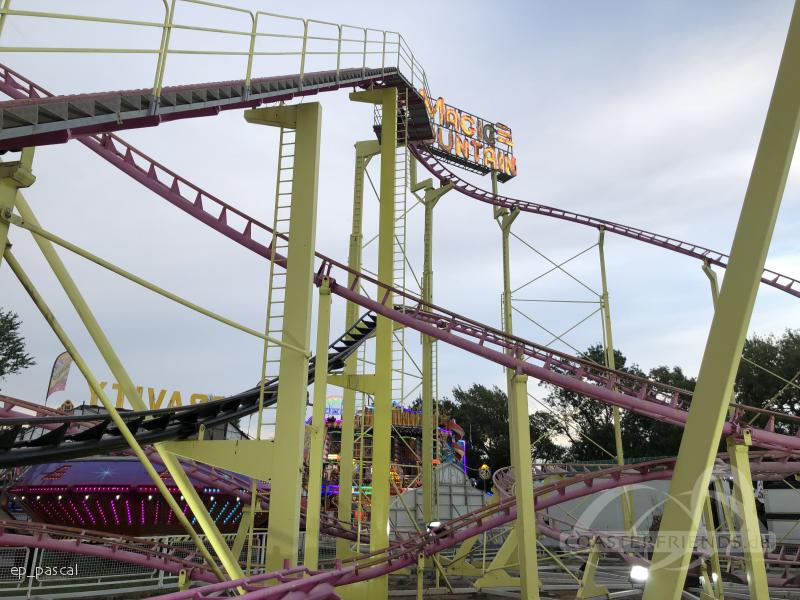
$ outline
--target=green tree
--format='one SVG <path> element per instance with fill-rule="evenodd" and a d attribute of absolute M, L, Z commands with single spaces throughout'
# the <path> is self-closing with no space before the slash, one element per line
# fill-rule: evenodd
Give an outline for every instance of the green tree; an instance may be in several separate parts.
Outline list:
<path fill-rule="evenodd" d="M 779 337 L 772 335 L 762 336 L 754 335 L 746 340 L 743 349 L 743 359 L 738 370 L 734 388 L 735 400 L 739 403 L 794 415 L 800 415 L 800 341 L 800 330 L 787 330 Z M 778 421 L 776 425 L 776 431 L 787 433 L 794 433 L 796 429 Z M 764 425 L 763 416 L 755 425 Z"/>
<path fill-rule="evenodd" d="M 545 402 L 561 415 L 565 433 L 570 443 L 567 459 L 575 461 L 612 460 L 616 454 L 612 407 L 582 395 L 547 384 L 543 384 L 550 390 Z M 682 430 L 678 427 L 622 410 L 621 427 L 624 454 L 627 459 L 675 455 L 679 446 Z M 621 351 L 615 350 L 615 365 L 617 370 L 635 377 L 644 377 L 683 389 L 694 390 L 694 379 L 686 377 L 680 367 L 659 366 L 645 373 L 635 364 L 628 364 L 628 359 Z M 600 344 L 589 347 L 584 354 L 585 358 L 598 364 L 605 364 L 605 351 Z M 620 386 L 633 385 L 633 380 L 621 379 Z"/>
<path fill-rule="evenodd" d="M 24 339 L 19 332 L 21 322 L 17 314 L 11 311 L 4 311 L 0 308 L 0 380 L 11 374 L 15 374 L 28 367 L 35 364 L 34 359 L 26 353 Z"/>

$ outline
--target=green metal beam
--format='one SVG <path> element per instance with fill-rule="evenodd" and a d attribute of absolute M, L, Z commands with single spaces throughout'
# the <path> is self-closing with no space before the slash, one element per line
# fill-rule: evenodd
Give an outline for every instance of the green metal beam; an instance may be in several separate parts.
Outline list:
<path fill-rule="evenodd" d="M 271 478 L 273 461 L 273 442 L 269 440 L 254 440 L 248 439 L 234 440 L 221 439 L 217 440 L 187 440 L 162 442 L 162 448 L 174 454 L 220 468 L 239 473 L 260 481 L 267 481 Z"/>
<path fill-rule="evenodd" d="M 611 369 L 616 369 L 611 321 L 611 317 L 607 282 L 604 244 L 604 229 L 600 228 L 598 242 L 602 292 L 600 300 L 603 319 L 603 329 L 605 336 L 605 345 L 606 365 Z M 623 487 L 621 496 L 623 521 L 626 532 L 632 536 L 636 534 L 634 526 L 634 513 L 631 495 L 627 487 Z M 619 407 L 613 406 L 612 410 L 616 457 L 617 465 L 625 465 L 621 428 L 621 416 Z"/>
<path fill-rule="evenodd" d="M 380 315 L 377 320 L 376 339 L 376 393 L 374 399 L 373 446 L 372 468 L 373 472 L 370 530 L 370 551 L 378 551 L 389 546 L 389 515 L 390 491 L 392 388 L 392 343 L 393 321 Z M 351 93 L 350 100 L 381 105 L 382 114 L 378 260 L 378 281 L 392 287 L 394 280 L 393 248 L 395 225 L 395 203 L 397 127 L 397 88 L 384 88 Z M 377 600 L 388 597 L 388 576 L 383 575 L 370 582 L 370 597 Z M 393 295 L 379 288 L 378 295 L 389 306 L 393 306 Z"/>
<path fill-rule="evenodd" d="M 527 376 L 523 374 L 515 374 L 512 379 L 512 393 L 508 403 L 514 405 L 513 410 L 509 410 L 511 417 L 509 425 L 514 432 L 515 443 L 511 446 L 511 461 L 516 480 L 514 486 L 517 510 L 516 524 L 521 591 L 522 600 L 539 600 L 539 592 L 536 525 L 533 488 L 530 426 L 527 399 Z"/>
<path fill-rule="evenodd" d="M 507 379 L 509 422 L 509 433 L 512 467 L 516 478 L 515 493 L 518 510 L 515 528 L 518 545 L 521 593 L 521 597 L 526 600 L 539 600 L 539 588 L 537 550 L 532 473 L 532 465 L 527 386 L 527 377 L 510 369 L 506 369 Z M 510 271 L 510 260 L 509 239 L 511 226 L 519 214 L 519 209 L 515 208 L 509 213 L 494 212 L 501 230 L 503 275 L 503 323 L 504 331 L 509 334 L 513 334 Z M 493 185 L 496 189 L 496 178 L 493 177 Z"/>
<path fill-rule="evenodd" d="M 295 139 L 285 298 L 281 340 L 300 348 L 309 348 L 310 338 L 318 186 L 319 154 L 322 107 L 316 103 L 245 110 L 245 119 L 250 123 L 295 129 Z M 292 566 L 296 565 L 299 545 L 300 510 L 303 468 L 304 427 L 308 381 L 308 354 L 282 348 L 280 357 L 274 452 L 282 458 L 274 463 L 271 484 L 271 512 L 281 517 L 270 519 L 267 540 L 266 570 L 273 571 L 283 568 L 285 562 Z"/>
<path fill-rule="evenodd" d="M 433 374 L 434 370 L 433 357 L 435 340 L 429 336 L 422 334 L 422 468 L 423 518 L 426 524 L 436 520 L 437 514 L 433 463 L 434 457 L 434 439 L 437 434 L 438 425 L 435 421 L 434 404 L 438 399 L 433 398 Z M 433 303 L 433 211 L 440 198 L 454 187 L 451 182 L 437 189 L 433 187 L 431 180 L 427 178 L 424 190 L 424 248 L 422 282 L 422 299 L 428 303 Z M 411 157 L 412 165 L 416 165 L 416 159 Z M 416 166 L 413 171 L 415 180 Z"/>
<path fill-rule="evenodd" d="M 354 456 L 353 446 L 355 434 L 355 401 L 356 389 L 352 387 L 343 387 L 342 420 L 340 444 L 340 467 L 338 501 L 338 521 L 351 524 L 352 518 L 352 487 Z M 371 158 L 380 153 L 379 143 L 375 140 L 355 142 L 355 169 L 352 223 L 348 259 L 348 267 L 352 270 L 348 275 L 348 286 L 353 287 L 355 280 L 355 272 L 361 271 L 364 186 L 365 171 Z M 357 377 L 358 355 L 352 355 L 346 359 L 343 378 Z M 346 306 L 345 327 L 351 327 L 357 320 L 360 307 L 349 301 Z M 336 558 L 343 559 L 353 554 L 348 540 L 339 538 L 336 542 Z"/>
<path fill-rule="evenodd" d="M 86 329 L 134 410 L 145 411 L 147 408 L 131 378 L 74 281 L 49 240 L 34 234 L 34 238 L 42 253 L 79 316 Z M 234 579 L 243 577 L 243 573 L 236 559 L 232 556 L 226 543 L 194 487 L 186 476 L 178 460 L 157 442 L 154 447 L 180 490 L 211 545 L 217 554 L 229 576 Z M 36 226 L 40 225 L 22 193 L 18 193 L 16 201 L 17 210 L 23 219 Z M 187 519 L 185 526 L 194 531 Z"/>
<path fill-rule="evenodd" d="M 751 443 L 749 431 L 745 430 L 743 438 L 728 438 L 727 444 L 733 478 L 734 497 L 739 508 L 740 532 L 740 545 L 745 558 L 746 571 L 750 598 L 754 600 L 769 600 L 769 591 L 761 536 L 750 467 L 749 450 Z"/>
<path fill-rule="evenodd" d="M 32 161 L 35 148 L 25 148 L 22 153 L 21 160 L 12 162 L 0 163 L 0 218 L 0 251 L 5 249 L 8 239 L 9 221 L 12 217 L 19 188 L 30 187 L 35 181 L 35 177 L 32 172 Z M 2 252 L 0 252 L 0 265 L 2 262 Z"/>
<path fill-rule="evenodd" d="M 58 321 L 33 283 L 7 247 L 3 256 L 18 279 L 75 363 L 91 388 L 100 400 L 114 424 L 119 430 L 139 460 L 175 516 L 185 529 L 208 565 L 221 580 L 226 579 L 203 542 L 197 534 L 180 506 L 156 470 L 115 407 L 114 403 L 110 400 L 74 344 Z"/>
<path fill-rule="evenodd" d="M 328 341 L 330 330 L 331 292 L 327 277 L 319 288 L 319 303 L 317 321 L 317 334 L 315 372 L 313 392 L 313 404 L 309 458 L 309 465 L 304 563 L 309 568 L 315 571 L 318 567 L 322 474 L 324 445 L 326 433 L 325 415 L 327 384 L 328 358 Z"/>
<path fill-rule="evenodd" d="M 712 322 L 671 485 L 652 559 L 652 570 L 643 596 L 644 600 L 678 600 L 682 593 L 713 466 L 761 276 L 795 148 L 800 120 L 800 6 L 796 3 L 773 93 L 733 242 L 728 265 Z"/>

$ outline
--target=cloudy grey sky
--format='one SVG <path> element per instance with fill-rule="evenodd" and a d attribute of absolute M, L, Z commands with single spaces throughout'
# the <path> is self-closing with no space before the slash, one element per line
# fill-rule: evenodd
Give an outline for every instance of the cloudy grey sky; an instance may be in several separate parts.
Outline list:
<path fill-rule="evenodd" d="M 520 175 L 502 188 L 507 195 L 609 219 L 728 252 L 774 81 L 792 4 L 789 0 L 746 2 L 727 0 L 651 2 L 626 1 L 402 3 L 239 2 L 238 6 L 401 32 L 425 68 L 433 93 L 466 110 L 512 126 Z M 267 264 L 181 213 L 75 142 L 37 149 L 35 170 L 38 180 L 26 195 L 44 226 L 99 255 L 196 302 L 258 329 L 263 327 Z M 187 392 L 233 393 L 253 384 L 258 376 L 261 342 L 180 308 L 71 255 L 61 253 L 135 380 L 141 385 Z M 661 364 L 680 365 L 691 375 L 697 372 L 711 316 L 709 287 L 697 261 L 610 235 L 606 242 L 615 345 L 645 369 Z M 240 111 L 123 133 L 124 138 L 210 192 L 269 223 L 274 189 L 277 132 L 245 123 Z M 435 302 L 478 320 L 499 326 L 500 236 L 488 206 L 451 192 L 437 205 L 435 233 Z M 318 249 L 334 257 L 346 260 L 352 198 L 353 142 L 371 137 L 371 108 L 350 102 L 344 90 L 312 98 L 323 103 L 323 141 L 320 170 Z M 154 59 L 145 55 L 83 56 L 3 53 L 2 61 L 55 92 L 83 92 L 151 86 Z M 2 393 L 42 402 L 52 361 L 62 349 L 6 267 L 0 270 L 1 306 L 18 311 L 36 366 L 2 383 Z M 152 47 L 159 41 L 154 31 L 10 17 L 2 45 L 56 45 Z M 111 377 L 27 234 L 12 231 L 15 251 L 101 379 Z M 596 231 L 524 213 L 514 224 L 514 233 L 559 263 L 596 242 Z M 789 275 L 800 276 L 800 192 L 796 167 L 789 181 L 767 266 Z M 168 85 L 240 78 L 245 68 L 241 56 L 218 59 L 171 56 L 165 72 Z M 473 383 L 502 384 L 500 368 L 444 346 L 440 350 L 441 390 Z M 762 286 L 750 332 L 773 333 L 800 326 L 796 298 Z M 550 330 L 561 332 L 592 311 L 592 304 L 518 303 L 518 307 Z M 551 274 L 517 294 L 521 298 L 593 300 L 592 293 L 563 275 Z M 159 1 L 106 3 L 74 0 L 69 11 L 158 20 Z M 512 276 L 516 287 L 540 274 L 548 265 L 519 241 L 512 242 Z M 231 28 L 245 27 L 243 20 L 181 6 L 175 20 Z M 567 335 L 568 343 L 579 350 L 602 339 L 597 315 Z M 597 252 L 594 248 L 572 263 L 572 273 L 599 290 Z M 242 41 L 176 34 L 176 43 L 189 47 L 240 48 Z M 421 209 L 409 217 L 410 256 L 417 272 L 421 271 Z M 52 401 L 88 399 L 86 384 L 73 372 L 68 389 Z M 551 336 L 518 315 L 516 333 L 546 343 Z M 64 3 L 42 0 L 13 0 L 16 8 L 65 10 Z M 283 75 L 290 67 L 261 59 L 254 75 Z M 368 236 L 376 231 L 376 201 L 370 197 L 365 227 Z M 342 328 L 344 305 L 336 299 L 334 329 Z"/>

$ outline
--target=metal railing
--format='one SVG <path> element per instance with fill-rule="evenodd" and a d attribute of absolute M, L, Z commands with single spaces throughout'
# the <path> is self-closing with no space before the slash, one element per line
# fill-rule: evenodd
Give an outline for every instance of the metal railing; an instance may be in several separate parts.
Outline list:
<path fill-rule="evenodd" d="M 342 69 L 396 69 L 415 89 L 423 88 L 428 92 L 428 83 L 424 70 L 402 35 L 397 32 L 283 15 L 262 11 L 255 11 L 205 0 L 162 0 L 163 18 L 159 20 L 148 20 L 18 9 L 11 6 L 11 0 L 5 0 L 0 9 L 0 36 L 9 19 L 44 19 L 74 23 L 74 21 L 104 25 L 122 25 L 143 30 L 160 30 L 159 47 L 0 46 L 0 52 L 17 53 L 59 53 L 156 55 L 156 62 L 151 95 L 158 99 L 164 86 L 168 57 L 172 55 L 186 55 L 242 57 L 245 63 L 240 73 L 247 89 L 256 69 L 256 60 L 260 57 L 294 57 L 301 84 L 311 62 L 318 63 L 321 58 L 327 71 L 336 71 L 337 78 Z M 178 6 L 189 5 L 249 18 L 248 26 L 236 29 L 194 24 L 178 21 Z M 219 35 L 228 40 L 241 40 L 241 49 L 223 49 L 208 47 L 182 47 L 172 39 L 175 31 Z M 14 0 L 15 6 L 25 0 Z"/>

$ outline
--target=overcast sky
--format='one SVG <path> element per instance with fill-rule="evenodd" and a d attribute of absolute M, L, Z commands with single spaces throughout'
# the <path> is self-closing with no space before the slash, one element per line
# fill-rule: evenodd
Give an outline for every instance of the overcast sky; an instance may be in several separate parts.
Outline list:
<path fill-rule="evenodd" d="M 622 222 L 728 253 L 774 81 L 792 7 L 790 0 L 641 2 L 635 1 L 388 3 L 377 9 L 375 2 L 241 2 L 237 4 L 279 13 L 400 31 L 426 70 L 432 93 L 474 114 L 508 124 L 513 129 L 519 176 L 501 187 L 506 195 Z M 45 227 L 152 282 L 257 329 L 263 328 L 267 263 L 187 216 L 74 142 L 37 149 L 34 170 L 39 180 L 25 194 Z M 234 393 L 254 384 L 259 375 L 260 341 L 188 311 L 66 253 L 61 253 L 135 381 L 146 387 L 219 394 Z M 661 364 L 682 366 L 690 375 L 697 373 L 712 313 L 708 283 L 698 261 L 609 234 L 606 246 L 615 345 L 645 370 Z M 273 198 L 277 134 L 270 128 L 247 125 L 240 111 L 126 132 L 122 136 L 172 169 L 243 210 L 270 223 Z M 500 235 L 489 207 L 452 191 L 435 210 L 435 302 L 485 323 L 499 325 L 501 280 Z M 317 246 L 325 254 L 346 261 L 352 202 L 353 142 L 373 137 L 371 107 L 350 102 L 344 90 L 307 99 L 324 105 Z M 54 92 L 71 93 L 151 86 L 154 60 L 150 55 L 81 56 L 4 53 L 1 60 Z M 67 45 L 151 48 L 159 43 L 157 30 L 9 17 L 2 45 Z M 0 269 L 0 305 L 20 313 L 29 350 L 38 365 L 1 383 L 3 394 L 43 402 L 53 358 L 63 349 L 4 264 Z M 26 232 L 11 231 L 15 252 L 102 381 L 112 378 Z M 596 243 L 596 230 L 523 213 L 512 231 L 557 263 Z M 766 266 L 789 275 L 800 276 L 800 189 L 793 169 Z M 167 85 L 242 78 L 243 57 L 213 58 L 171 55 L 166 70 Z M 446 394 L 456 385 L 504 383 L 500 367 L 444 346 L 440 350 L 440 388 Z M 767 335 L 800 326 L 798 299 L 762 285 L 749 331 Z M 520 311 L 558 334 L 595 310 L 593 303 L 516 303 Z M 597 300 L 591 291 L 564 275 L 552 274 L 516 293 L 517 299 Z M 70 11 L 158 21 L 160 2 L 75 2 Z M 515 239 L 512 243 L 512 278 L 516 288 L 547 269 L 546 261 Z M 180 6 L 175 20 L 228 28 L 246 27 L 244 19 Z M 241 49 L 246 40 L 176 32 L 174 42 L 185 48 Z M 596 247 L 571 263 L 572 273 L 594 291 L 600 288 Z M 581 350 L 602 338 L 597 314 L 565 336 L 569 345 Z M 422 214 L 418 207 L 409 218 L 410 256 L 416 272 L 421 273 Z M 86 383 L 73 371 L 67 389 L 50 402 L 88 400 Z M 517 313 L 515 333 L 546 344 L 550 335 Z M 264 59 L 255 64 L 256 77 L 296 72 L 291 67 Z M 368 195 L 365 229 L 367 239 L 376 231 L 377 201 Z M 63 3 L 15 0 L 14 8 L 65 10 Z M 336 298 L 334 331 L 342 328 L 344 304 Z M 417 356 L 418 335 L 408 331 L 407 340 Z"/>

